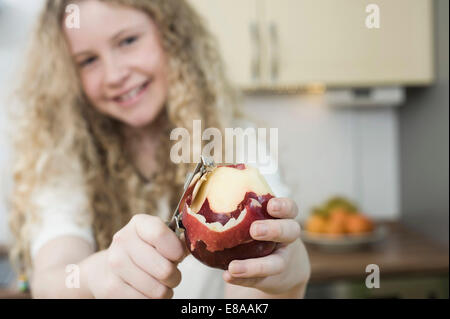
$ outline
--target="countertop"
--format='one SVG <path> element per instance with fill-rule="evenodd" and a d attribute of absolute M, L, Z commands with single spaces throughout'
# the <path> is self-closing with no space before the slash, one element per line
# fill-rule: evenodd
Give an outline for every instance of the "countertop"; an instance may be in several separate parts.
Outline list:
<path fill-rule="evenodd" d="M 448 247 L 439 245 L 431 241 L 426 237 L 396 222 L 383 223 L 387 229 L 387 236 L 383 241 L 363 250 L 348 252 L 328 252 L 309 245 L 307 247 L 310 258 L 312 269 L 310 283 L 327 283 L 335 281 L 358 280 L 367 276 L 365 270 L 367 265 L 372 264 L 379 265 L 381 276 L 412 276 L 419 275 L 423 276 L 432 275 L 448 275 L 449 253 Z M 0 289 L 0 298 L 29 298 L 29 294 L 17 292 L 13 289 Z M 0 255 L 6 254 L 5 248 L 0 248 Z"/>
<path fill-rule="evenodd" d="M 419 275 L 423 276 L 430 275 L 448 275 L 449 255 L 448 247 L 439 245 L 430 240 L 425 236 L 409 229 L 403 225 L 397 222 L 387 222 L 382 223 L 387 229 L 387 234 L 384 240 L 366 249 L 357 251 L 345 252 L 327 252 L 307 244 L 312 269 L 310 282 L 314 283 L 331 282 L 329 281 L 359 279 L 364 278 L 369 274 L 365 271 L 367 265 L 372 264 L 378 265 L 382 276 L 406 276 Z"/>

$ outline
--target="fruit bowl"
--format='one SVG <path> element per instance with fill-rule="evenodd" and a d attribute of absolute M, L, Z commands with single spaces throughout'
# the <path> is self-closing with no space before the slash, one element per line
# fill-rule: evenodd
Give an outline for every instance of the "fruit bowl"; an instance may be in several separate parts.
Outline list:
<path fill-rule="evenodd" d="M 367 248 L 382 241 L 387 236 L 387 230 L 385 226 L 381 225 L 377 225 L 372 231 L 363 233 L 338 235 L 318 233 L 310 232 L 306 230 L 302 230 L 301 238 L 305 243 L 323 250 L 340 252 L 343 251 L 352 251 Z"/>
<path fill-rule="evenodd" d="M 359 208 L 354 203 L 343 197 L 333 197 L 320 206 L 313 209 L 311 214 L 303 225 L 302 240 L 307 243 L 331 250 L 352 250 L 367 246 L 378 242 L 384 238 L 386 234 L 386 229 L 378 225 L 370 218 L 361 212 Z"/>

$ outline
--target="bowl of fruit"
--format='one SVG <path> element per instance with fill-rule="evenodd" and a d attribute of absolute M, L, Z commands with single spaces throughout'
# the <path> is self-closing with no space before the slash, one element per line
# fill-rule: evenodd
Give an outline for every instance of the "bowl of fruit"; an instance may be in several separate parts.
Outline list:
<path fill-rule="evenodd" d="M 333 197 L 321 205 L 313 208 L 309 216 L 303 225 L 302 238 L 306 243 L 330 250 L 350 250 L 363 248 L 376 243 L 385 238 L 386 234 L 386 230 L 382 225 L 378 225 L 369 217 L 360 211 L 356 204 L 343 197 Z"/>

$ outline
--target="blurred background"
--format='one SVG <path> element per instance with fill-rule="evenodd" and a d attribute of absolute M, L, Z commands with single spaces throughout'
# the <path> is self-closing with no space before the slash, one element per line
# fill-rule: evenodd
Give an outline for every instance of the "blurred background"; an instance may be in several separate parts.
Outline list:
<path fill-rule="evenodd" d="M 449 84 L 448 80 L 449 60 L 449 2 L 445 0 L 344 0 L 189 0 L 199 12 L 217 39 L 225 61 L 228 76 L 242 92 L 244 111 L 265 125 L 279 128 L 279 157 L 281 173 L 300 207 L 302 221 L 306 228 L 310 217 L 324 209 L 330 199 L 339 196 L 340 202 L 350 203 L 358 213 L 367 217 L 373 226 L 369 235 L 356 237 L 322 236 L 303 237 L 308 246 L 312 265 L 312 276 L 307 298 L 448 298 L 449 182 Z M 8 194 L 11 188 L 11 149 L 8 128 L 14 125 L 7 120 L 8 95 L 16 77 L 34 20 L 43 0 L 0 0 L 0 256 L 0 297 L 28 297 L 16 291 L 15 275 L 9 267 L 6 256 L 11 237 L 8 230 Z M 376 264 L 380 270 L 380 287 L 370 289 L 365 284 L 368 264 Z"/>

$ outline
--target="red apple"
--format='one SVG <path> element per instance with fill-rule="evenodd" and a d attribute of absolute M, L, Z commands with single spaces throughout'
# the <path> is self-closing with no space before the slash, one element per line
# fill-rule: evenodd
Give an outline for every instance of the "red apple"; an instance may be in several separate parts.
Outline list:
<path fill-rule="evenodd" d="M 188 248 L 195 257 L 206 265 L 217 268 L 226 269 L 231 261 L 265 256 L 273 252 L 277 243 L 265 241 L 257 241 L 252 239 L 249 232 L 250 226 L 254 221 L 274 218 L 267 213 L 267 203 L 274 195 L 264 178 L 256 168 L 242 164 L 236 165 L 220 166 L 202 176 L 195 176 L 189 187 L 182 204 L 182 222 L 185 229 L 185 237 Z"/>

